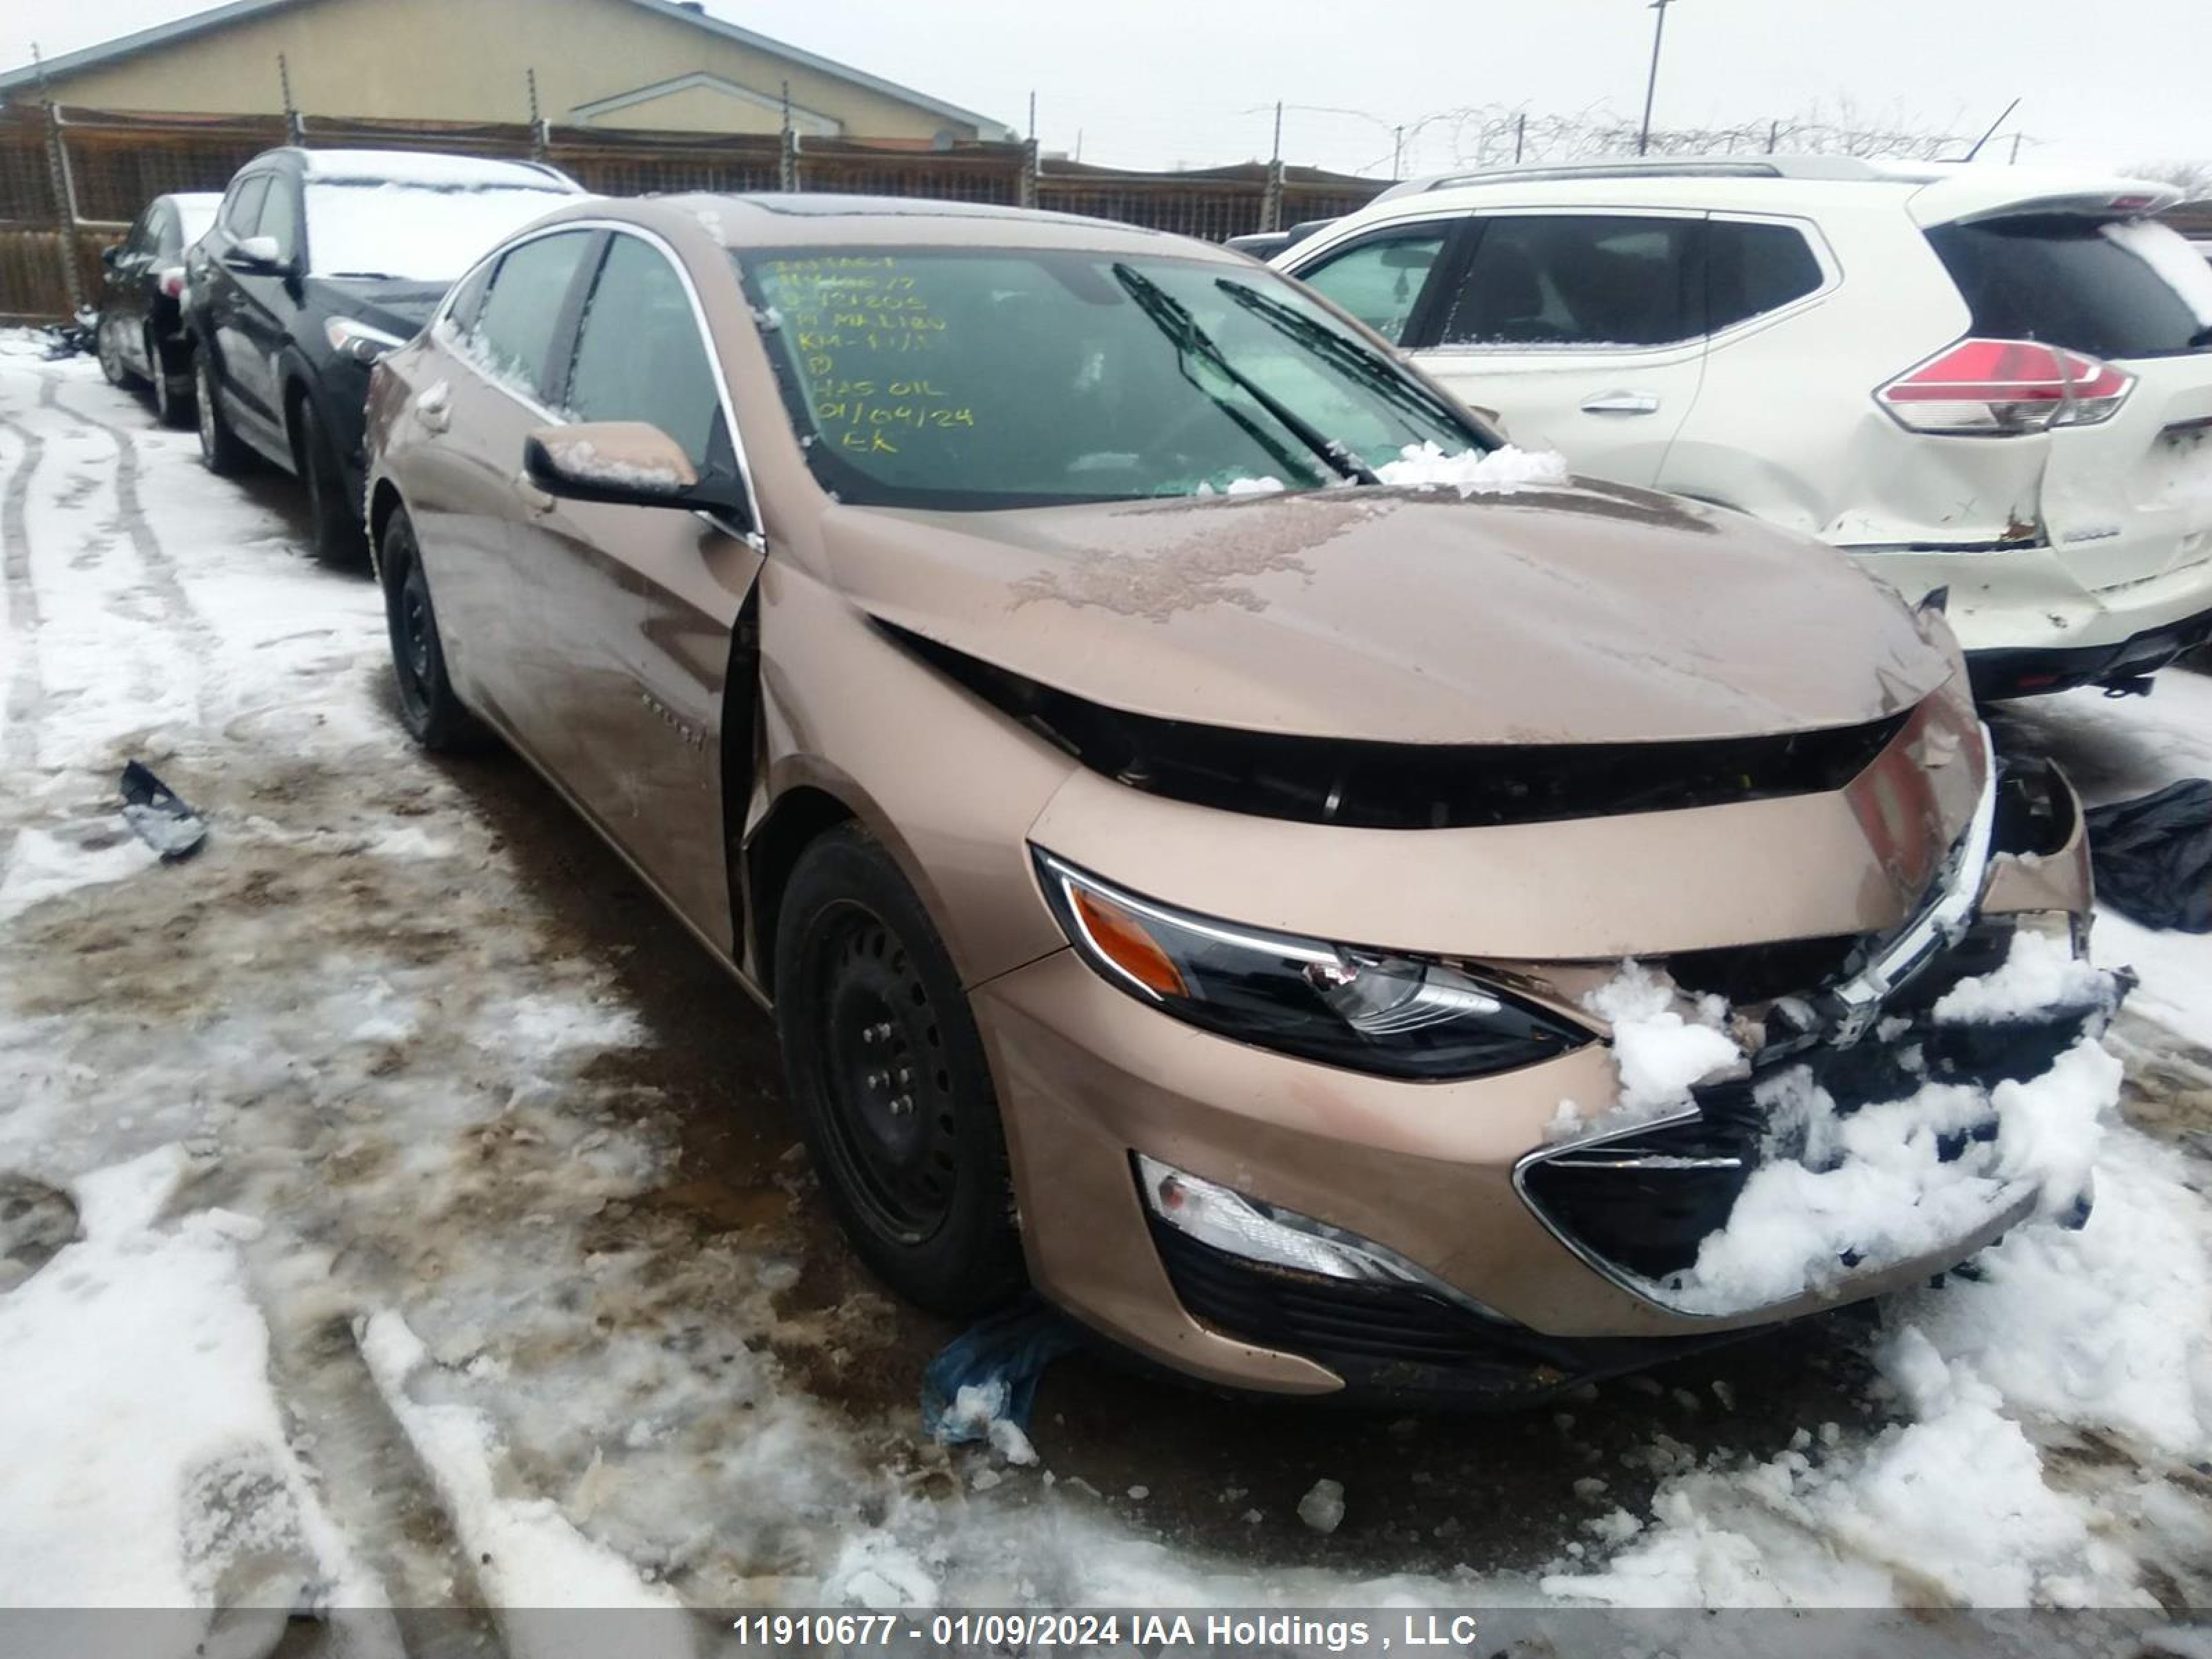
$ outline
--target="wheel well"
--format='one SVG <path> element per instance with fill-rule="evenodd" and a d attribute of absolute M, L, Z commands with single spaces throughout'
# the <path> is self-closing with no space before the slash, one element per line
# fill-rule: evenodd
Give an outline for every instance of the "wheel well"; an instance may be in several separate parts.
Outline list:
<path fill-rule="evenodd" d="M 744 853 L 747 890 L 753 911 L 756 959 L 763 988 L 773 996 L 775 941 L 781 899 L 792 872 L 805 848 L 824 832 L 856 817 L 849 808 L 829 793 L 809 786 L 791 790 L 778 800 Z"/>
<path fill-rule="evenodd" d="M 307 403 L 310 394 L 305 381 L 295 374 L 287 378 L 283 406 L 284 413 L 287 447 L 294 459 L 295 468 L 304 477 L 307 461 L 301 452 L 301 410 Z"/>
<path fill-rule="evenodd" d="M 394 512 L 399 509 L 401 503 L 398 492 L 388 480 L 380 479 L 375 483 L 368 511 L 368 523 L 371 547 L 380 556 L 384 530 Z"/>

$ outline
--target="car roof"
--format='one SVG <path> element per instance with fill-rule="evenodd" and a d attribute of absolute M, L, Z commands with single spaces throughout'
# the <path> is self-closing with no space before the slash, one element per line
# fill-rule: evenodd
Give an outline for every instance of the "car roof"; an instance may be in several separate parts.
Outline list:
<path fill-rule="evenodd" d="M 628 219 L 652 227 L 669 213 L 696 220 L 728 247 L 959 246 L 987 243 L 1003 246 L 1206 258 L 1249 269 L 1243 257 L 1192 239 L 1112 221 L 989 204 L 823 193 L 699 194 L 596 200 L 588 210 L 591 216 Z"/>
<path fill-rule="evenodd" d="M 1802 213 L 1864 204 L 1872 196 L 1893 198 L 1922 226 L 2037 210 L 2125 216 L 2160 210 L 2179 199 L 2179 191 L 2156 181 L 2085 170 L 1927 162 L 1876 161 L 1845 156 L 1777 156 L 1766 157 L 1622 158 L 1599 162 L 1534 166 L 1435 175 L 1393 185 L 1358 216 L 1364 222 L 1482 207 L 1536 206 L 1644 207 L 1700 210 Z"/>
<path fill-rule="evenodd" d="M 312 181 L 404 184 L 436 187 L 505 185 L 582 194 L 581 187 L 558 169 L 531 160 L 476 157 L 422 150 L 357 149 L 313 149 L 289 146 L 262 153 L 248 167 L 273 162 Z"/>

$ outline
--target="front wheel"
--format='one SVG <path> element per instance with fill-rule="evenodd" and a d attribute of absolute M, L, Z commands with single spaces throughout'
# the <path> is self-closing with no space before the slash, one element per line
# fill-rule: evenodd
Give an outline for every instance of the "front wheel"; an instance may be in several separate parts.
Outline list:
<path fill-rule="evenodd" d="M 488 736 L 483 726 L 462 703 L 448 677 L 436 617 L 411 522 L 404 510 L 394 510 L 384 530 L 380 562 L 385 591 L 388 630 L 403 724 L 417 744 L 432 751 L 466 750 L 483 746 Z"/>
<path fill-rule="evenodd" d="M 295 450 L 300 474 L 307 491 L 314 554 L 319 559 L 333 565 L 355 566 L 366 562 L 367 539 L 346 490 L 334 441 L 309 396 L 301 396 L 295 419 Z"/>
<path fill-rule="evenodd" d="M 854 825 L 829 831 L 802 854 L 781 902 L 775 939 L 776 1014 L 786 1073 L 811 1158 L 858 1253 L 879 1279 L 908 1300 L 945 1316 L 967 1317 L 1010 1299 L 1024 1280 L 1004 1134 L 980 1036 L 950 957 L 915 891 L 879 843 Z"/>

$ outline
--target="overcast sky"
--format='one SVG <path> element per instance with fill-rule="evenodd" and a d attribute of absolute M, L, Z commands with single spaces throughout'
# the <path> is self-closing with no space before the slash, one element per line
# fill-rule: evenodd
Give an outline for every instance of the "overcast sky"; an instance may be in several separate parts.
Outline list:
<path fill-rule="evenodd" d="M 1284 100 L 1286 160 L 1387 176 L 1396 125 L 1408 127 L 1407 172 L 1458 162 L 1447 112 L 1474 106 L 1525 105 L 1533 112 L 1569 113 L 1602 103 L 1627 116 L 1640 114 L 1654 15 L 1644 0 L 953 0 L 825 6 L 818 0 L 708 0 L 716 15 L 1021 127 L 1034 90 L 1042 145 L 1112 166 L 1208 165 L 1267 155 L 1273 100 Z M 2197 0 L 1677 0 L 1668 14 L 1656 123 L 1712 126 L 1853 107 L 1863 124 L 1979 133 L 2015 94 L 2023 104 L 1987 154 L 2008 156 L 2014 131 L 2026 134 L 2021 161 L 2118 164 L 2168 157 L 2212 161 L 2212 14 Z M 193 0 L 0 0 L 0 64 L 27 62 L 33 40 L 49 56 L 204 9 Z"/>

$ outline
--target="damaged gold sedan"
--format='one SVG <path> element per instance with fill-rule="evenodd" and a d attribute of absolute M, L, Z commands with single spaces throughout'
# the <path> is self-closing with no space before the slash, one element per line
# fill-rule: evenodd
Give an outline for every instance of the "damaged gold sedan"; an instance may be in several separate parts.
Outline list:
<path fill-rule="evenodd" d="M 946 1314 L 984 1310 L 1029 1285 L 1110 1340 L 1209 1382 L 1265 1392 L 1510 1401 L 1926 1277 L 2034 1213 L 2064 1218 L 2087 1200 L 2075 1124 L 2112 1085 L 2099 1035 L 2116 987 L 2081 961 L 2089 892 L 2079 811 L 2063 779 L 1996 764 L 1939 611 L 1908 609 L 1826 549 L 1728 512 L 1568 477 L 1511 449 L 1329 306 L 1231 253 L 1122 227 L 978 207 L 794 197 L 582 203 L 503 245 L 459 284 L 425 335 L 380 362 L 371 389 L 369 511 L 406 723 L 431 748 L 496 734 L 540 769 L 776 1017 L 792 1098 L 824 1188 L 865 1261 L 901 1294 Z"/>

